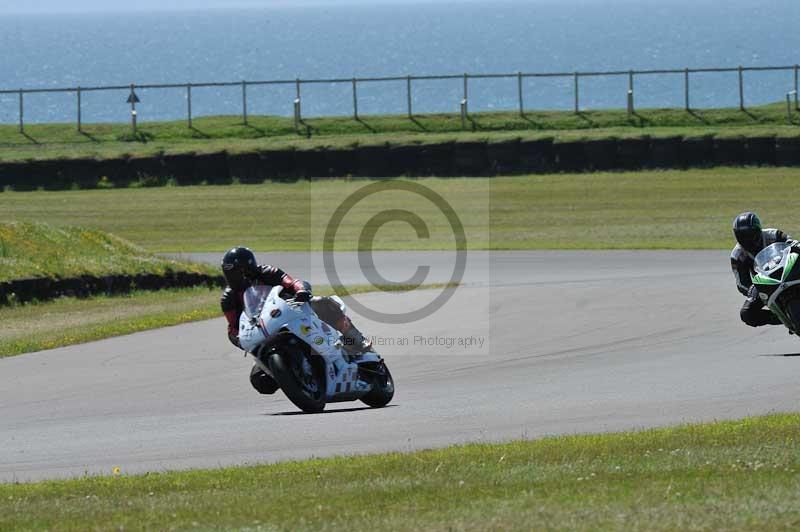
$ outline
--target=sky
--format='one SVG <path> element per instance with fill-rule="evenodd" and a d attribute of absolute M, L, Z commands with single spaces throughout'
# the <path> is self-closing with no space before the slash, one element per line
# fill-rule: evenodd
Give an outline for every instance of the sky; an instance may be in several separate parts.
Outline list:
<path fill-rule="evenodd" d="M 32 12 L 41 13 L 68 12 L 100 12 L 134 10 L 174 10 L 220 8 L 243 7 L 261 7 L 303 5 L 333 5 L 343 3 L 342 0 L 0 0 L 0 13 L 6 14 Z M 347 3 L 362 3 L 367 4 L 384 3 L 408 3 L 416 1 L 434 2 L 447 0 L 346 0 Z"/>
<path fill-rule="evenodd" d="M 443 3 L 465 2 L 488 2 L 492 0 L 0 0 L 0 16 L 21 13 L 58 13 L 126 11 L 182 10 L 218 8 L 293 6 L 312 5 L 361 4 L 369 5 L 382 4 Z M 614 2 L 614 0 L 512 0 L 510 1 L 559 2 L 569 1 L 574 3 L 589 2 Z"/>

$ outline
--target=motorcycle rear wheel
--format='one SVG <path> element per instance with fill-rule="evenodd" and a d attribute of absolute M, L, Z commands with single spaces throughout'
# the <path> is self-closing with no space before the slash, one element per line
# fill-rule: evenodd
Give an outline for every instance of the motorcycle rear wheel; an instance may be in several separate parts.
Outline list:
<path fill-rule="evenodd" d="M 278 353 L 269 356 L 268 363 L 269 367 L 274 377 L 289 400 L 305 413 L 318 413 L 323 411 L 325 407 L 325 380 L 319 376 L 315 370 L 313 377 L 317 392 L 312 394 L 306 386 L 300 382 L 292 366 L 292 362 L 289 355 Z M 299 353 L 295 356 L 306 356 Z"/>

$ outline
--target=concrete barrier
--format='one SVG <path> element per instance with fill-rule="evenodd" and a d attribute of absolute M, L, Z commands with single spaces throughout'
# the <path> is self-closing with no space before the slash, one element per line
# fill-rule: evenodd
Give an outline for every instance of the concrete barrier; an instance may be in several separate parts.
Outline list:
<path fill-rule="evenodd" d="M 229 154 L 227 159 L 228 165 L 228 172 L 232 179 L 237 179 L 240 183 L 247 184 L 254 184 L 261 183 L 265 180 L 266 176 L 263 168 L 262 159 L 259 153 L 248 152 L 250 153 L 241 153 Z"/>
<path fill-rule="evenodd" d="M 775 137 L 746 137 L 745 152 L 742 159 L 743 164 L 758 166 L 774 166 L 776 163 L 776 141 Z"/>
<path fill-rule="evenodd" d="M 392 168 L 397 169 L 397 175 L 402 175 L 411 177 L 425 175 L 425 170 L 420 159 L 421 145 L 413 145 L 391 146 L 388 151 L 388 157 L 389 163 Z"/>
<path fill-rule="evenodd" d="M 712 138 L 644 138 L 590 140 L 555 142 L 551 139 L 526 140 L 512 139 L 495 142 L 469 141 L 426 144 L 388 145 L 301 150 L 290 148 L 230 154 L 223 151 L 206 154 L 171 154 L 129 157 L 98 161 L 91 158 L 0 163 L 0 190 L 7 186 L 15 190 L 94 188 L 102 181 L 124 188 L 134 182 L 144 186 L 161 186 L 171 178 L 181 185 L 202 183 L 229 184 L 234 178 L 243 183 L 259 183 L 269 179 L 276 180 L 312 179 L 355 175 L 367 177 L 426 176 L 479 176 L 504 174 L 651 168 L 681 168 L 720 165 L 800 165 L 800 139 L 792 137 Z"/>
<path fill-rule="evenodd" d="M 195 176 L 195 159 L 196 155 L 193 153 L 185 154 L 165 154 L 162 159 L 163 167 L 163 172 L 157 176 L 149 176 L 159 180 L 171 178 L 179 185 L 195 185 L 200 183 L 200 179 Z"/>
<path fill-rule="evenodd" d="M 452 176 L 454 171 L 453 168 L 453 161 L 454 143 L 441 143 L 439 144 L 425 144 L 421 145 L 418 153 L 418 162 L 421 176 Z"/>
<path fill-rule="evenodd" d="M 743 137 L 733 137 L 729 138 L 714 138 L 714 164 L 722 166 L 738 166 L 743 164 L 745 160 L 746 142 Z"/>
<path fill-rule="evenodd" d="M 648 166 L 656 168 L 673 168 L 686 166 L 682 156 L 683 137 L 665 137 L 663 138 L 651 138 L 649 143 L 650 147 L 650 163 Z"/>
<path fill-rule="evenodd" d="M 578 141 L 573 141 L 569 142 L 558 142 L 553 144 L 555 155 L 557 170 L 570 172 L 586 170 L 589 166 L 586 152 L 584 148 L 584 142 Z"/>
<path fill-rule="evenodd" d="M 220 185 L 230 184 L 232 180 L 230 173 L 230 167 L 227 152 L 221 151 L 211 153 L 195 155 L 194 166 L 194 179 L 199 182 L 204 182 L 209 184 Z"/>
<path fill-rule="evenodd" d="M 81 297 L 104 294 L 111 295 L 128 293 L 135 290 L 158 290 L 170 288 L 186 288 L 200 286 L 224 286 L 224 279 L 220 276 L 214 276 L 190 272 L 172 272 L 164 275 L 148 274 L 131 275 L 83 276 L 63 279 L 41 278 L 31 278 L 0 282 L 0 305 L 5 305 L 35 301 L 45 301 L 64 296 Z"/>
<path fill-rule="evenodd" d="M 779 137 L 776 139 L 775 152 L 776 164 L 779 166 L 800 166 L 800 137 Z"/>
<path fill-rule="evenodd" d="M 30 174 L 31 164 L 28 162 L 18 162 L 14 163 L 0 163 L 0 188 L 4 189 L 7 187 L 16 190 L 25 190 L 25 185 L 30 182 Z"/>
<path fill-rule="evenodd" d="M 356 150 L 356 175 L 364 177 L 391 177 L 400 175 L 402 173 L 401 169 L 390 167 L 388 155 L 389 149 L 388 144 L 381 146 L 359 146 Z"/>
<path fill-rule="evenodd" d="M 329 173 L 326 154 L 325 150 L 317 149 L 312 150 L 295 150 L 294 167 L 296 177 L 308 179 L 312 178 L 327 177 Z"/>
<path fill-rule="evenodd" d="M 501 174 L 512 174 L 521 171 L 520 139 L 507 140 L 487 143 L 486 148 L 488 163 L 488 173 L 492 175 Z"/>
<path fill-rule="evenodd" d="M 522 171 L 538 173 L 553 171 L 557 169 L 556 150 L 552 139 L 540 139 L 538 140 L 522 140 L 520 143 L 520 163 Z"/>
<path fill-rule="evenodd" d="M 453 170 L 456 175 L 473 176 L 477 176 L 488 175 L 490 167 L 487 152 L 486 142 L 477 142 L 467 141 L 465 142 L 457 142 L 454 144 L 453 157 Z"/>
<path fill-rule="evenodd" d="M 626 138 L 617 140 L 617 163 L 619 168 L 631 170 L 644 168 L 652 166 L 652 162 L 651 143 L 649 138 Z"/>
<path fill-rule="evenodd" d="M 589 140 L 582 143 L 585 159 L 585 166 L 577 169 L 600 170 L 608 170 L 620 168 L 620 164 L 618 160 L 618 148 L 616 139 L 605 139 L 603 140 Z"/>
<path fill-rule="evenodd" d="M 688 167 L 705 167 L 712 166 L 714 162 L 714 142 L 712 138 L 708 137 L 699 137 L 697 138 L 685 138 L 682 143 L 681 147 L 681 151 L 683 166 Z"/>
<path fill-rule="evenodd" d="M 337 148 L 333 149 L 329 148 L 325 153 L 325 158 L 326 166 L 328 171 L 327 175 L 330 177 L 345 177 L 355 175 L 357 166 L 356 155 L 355 150 L 351 148 Z"/>
<path fill-rule="evenodd" d="M 296 179 L 294 170 L 295 158 L 294 149 L 289 148 L 281 150 L 264 150 L 260 152 L 265 175 L 273 179 L 290 181 Z"/>

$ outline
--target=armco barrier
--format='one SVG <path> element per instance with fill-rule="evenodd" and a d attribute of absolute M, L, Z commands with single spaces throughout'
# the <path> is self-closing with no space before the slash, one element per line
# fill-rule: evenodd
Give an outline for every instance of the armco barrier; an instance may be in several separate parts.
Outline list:
<path fill-rule="evenodd" d="M 147 186 L 161 186 L 171 180 L 179 185 L 231 183 L 235 179 L 243 183 L 260 183 L 266 180 L 316 179 L 330 177 L 464 176 L 652 168 L 685 168 L 717 165 L 800 166 L 800 137 L 668 138 L 643 138 L 584 140 L 555 142 L 551 139 L 447 142 L 433 144 L 385 145 L 303 150 L 291 148 L 232 154 L 223 151 L 206 154 L 164 154 L 103 160 L 89 158 L 0 163 L 0 190 L 8 187 L 15 190 L 94 188 L 101 183 L 123 188 L 134 182 Z"/>
<path fill-rule="evenodd" d="M 223 286 L 224 282 L 221 276 L 212 276 L 204 274 L 185 272 L 174 272 L 166 275 L 147 274 L 131 275 L 83 276 L 64 279 L 34 278 L 9 281 L 0 283 L 0 306 L 12 303 L 23 303 L 33 301 L 44 301 L 63 296 L 83 297 L 102 294 L 110 295 L 128 293 L 134 290 L 157 290 L 169 288 L 184 288 L 200 286 Z"/>

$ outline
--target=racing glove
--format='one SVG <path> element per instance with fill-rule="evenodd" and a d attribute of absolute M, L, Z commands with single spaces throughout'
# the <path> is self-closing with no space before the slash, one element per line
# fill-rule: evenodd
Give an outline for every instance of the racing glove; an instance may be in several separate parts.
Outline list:
<path fill-rule="evenodd" d="M 311 299 L 312 295 L 310 291 L 304 289 L 297 292 L 294 297 L 295 301 L 302 302 L 304 303 L 309 301 Z"/>
<path fill-rule="evenodd" d="M 312 297 L 312 293 L 311 284 L 306 281 L 301 281 L 296 283 L 300 285 L 296 291 L 294 299 L 298 302 L 305 303 L 309 301 Z"/>

